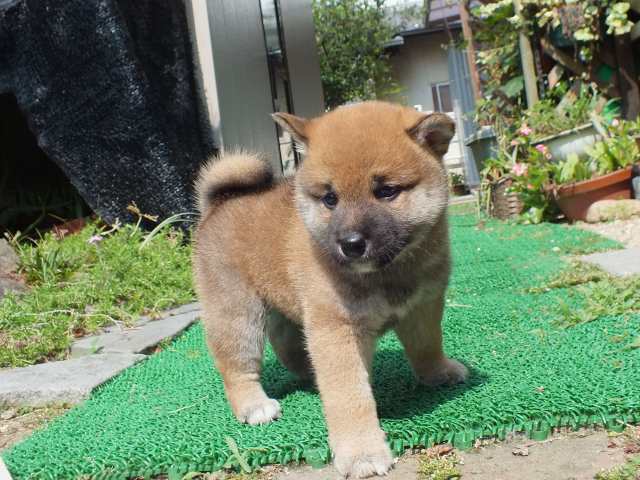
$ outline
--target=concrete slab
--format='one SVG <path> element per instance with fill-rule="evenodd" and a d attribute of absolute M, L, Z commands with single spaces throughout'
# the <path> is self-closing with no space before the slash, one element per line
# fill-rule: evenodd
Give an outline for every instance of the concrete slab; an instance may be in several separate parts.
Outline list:
<path fill-rule="evenodd" d="M 9 472 L 2 459 L 1 457 L 0 460 L 0 480 L 12 480 L 12 478 Z"/>
<path fill-rule="evenodd" d="M 579 257 L 579 260 L 596 265 L 612 275 L 621 276 L 640 275 L 640 247 L 626 249 L 587 255 Z"/>
<path fill-rule="evenodd" d="M 118 327 L 109 327 L 103 334 L 86 337 L 74 342 L 71 348 L 71 357 L 75 358 L 96 353 L 143 353 L 168 338 L 173 338 L 195 322 L 200 316 L 200 310 L 192 306 L 185 306 L 166 313 L 170 315 L 155 321 L 145 317 L 133 327 L 128 329 L 122 329 Z"/>
<path fill-rule="evenodd" d="M 42 406 L 57 403 L 76 403 L 86 398 L 92 389 L 146 357 L 145 355 L 125 353 L 115 353 L 111 354 L 99 354 L 62 361 L 45 363 L 26 367 L 0 370 L 0 404 L 30 406 Z"/>

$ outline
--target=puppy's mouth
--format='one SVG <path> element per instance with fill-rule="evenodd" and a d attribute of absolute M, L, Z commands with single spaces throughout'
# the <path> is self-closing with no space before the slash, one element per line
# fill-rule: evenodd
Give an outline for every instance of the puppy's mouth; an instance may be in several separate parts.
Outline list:
<path fill-rule="evenodd" d="M 368 246 L 363 255 L 356 258 L 351 257 L 345 254 L 339 247 L 335 249 L 333 256 L 339 265 L 346 270 L 358 274 L 367 274 L 377 272 L 383 270 L 393 264 L 403 250 L 408 244 L 408 242 L 402 242 L 402 244 L 398 244 L 391 246 L 387 245 L 386 248 L 376 249 Z"/>

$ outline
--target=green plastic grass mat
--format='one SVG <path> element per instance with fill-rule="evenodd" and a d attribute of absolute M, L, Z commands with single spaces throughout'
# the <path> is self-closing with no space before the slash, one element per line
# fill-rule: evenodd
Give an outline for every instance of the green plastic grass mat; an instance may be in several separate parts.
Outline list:
<path fill-rule="evenodd" d="M 432 390 L 416 384 L 398 342 L 391 333 L 381 340 L 376 358 L 374 386 L 381 421 L 396 454 L 406 448 L 448 441 L 464 449 L 480 436 L 504 437 L 510 431 L 524 431 L 536 440 L 545 438 L 553 427 L 601 425 L 618 430 L 621 422 L 640 422 L 640 350 L 626 349 L 611 340 L 614 335 L 640 333 L 639 316 L 608 317 L 565 330 L 552 324 L 559 297 L 569 297 L 565 289 L 540 294 L 526 293 L 526 288 L 539 285 L 563 268 L 562 255 L 614 247 L 614 243 L 575 229 L 557 225 L 517 226 L 488 221 L 478 229 L 474 216 L 453 216 L 451 224 L 455 266 L 444 327 L 447 353 L 468 365 L 473 373 L 467 385 Z M 320 402 L 317 393 L 301 388 L 269 351 L 265 359 L 264 382 L 268 393 L 281 401 L 284 416 L 274 424 L 252 427 L 236 423 L 227 405 L 220 380 L 207 353 L 201 327 L 197 324 L 164 350 L 98 388 L 88 400 L 3 455 L 6 463 L 16 479 L 47 478 L 123 478 L 168 473 L 172 479 L 190 471 L 213 471 L 238 463 L 237 454 L 230 451 L 228 437 L 236 442 L 240 454 L 251 466 L 304 460 L 315 465 L 330 460 Z"/>

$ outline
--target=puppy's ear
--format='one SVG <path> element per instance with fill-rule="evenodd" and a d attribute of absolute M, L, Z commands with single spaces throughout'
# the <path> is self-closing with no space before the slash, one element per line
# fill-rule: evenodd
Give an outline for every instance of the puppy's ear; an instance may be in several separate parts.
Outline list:
<path fill-rule="evenodd" d="M 420 145 L 429 149 L 438 156 L 441 157 L 445 155 L 449 147 L 450 142 L 455 133 L 455 125 L 452 119 L 448 115 L 441 113 L 432 113 L 423 117 L 412 127 L 407 130 L 407 133 Z"/>
<path fill-rule="evenodd" d="M 304 150 L 305 150 L 308 145 L 308 140 L 307 129 L 309 121 L 307 119 L 283 112 L 279 112 L 272 114 L 272 118 L 284 129 L 289 132 L 297 146 Z"/>

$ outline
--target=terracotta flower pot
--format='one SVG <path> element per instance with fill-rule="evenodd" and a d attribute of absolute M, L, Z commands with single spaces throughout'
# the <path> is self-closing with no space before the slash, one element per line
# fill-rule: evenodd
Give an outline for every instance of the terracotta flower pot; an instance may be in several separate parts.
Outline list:
<path fill-rule="evenodd" d="M 451 191 L 454 196 L 462 196 L 466 194 L 467 193 L 467 189 L 466 185 L 462 184 L 456 184 L 451 187 Z"/>
<path fill-rule="evenodd" d="M 583 181 L 561 186 L 557 190 L 555 195 L 558 205 L 567 218 L 571 221 L 585 220 L 587 211 L 590 206 L 597 201 L 607 199 L 627 199 L 632 198 L 632 188 L 631 184 L 632 170 L 632 166 L 627 168 L 608 174 Z"/>

